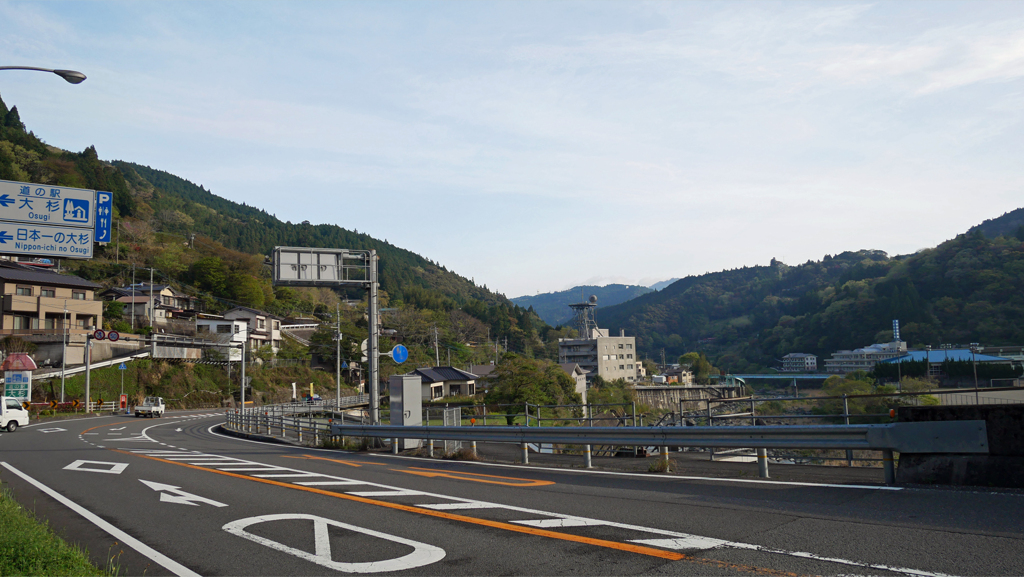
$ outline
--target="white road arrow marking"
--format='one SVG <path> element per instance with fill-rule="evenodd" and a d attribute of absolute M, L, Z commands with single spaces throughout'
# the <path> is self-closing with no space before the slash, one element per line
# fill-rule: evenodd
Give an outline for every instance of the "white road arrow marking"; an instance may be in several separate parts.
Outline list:
<path fill-rule="evenodd" d="M 174 430 L 176 431 L 174 432 L 182 432 L 182 428 L 178 428 Z"/>
<path fill-rule="evenodd" d="M 111 431 L 119 431 L 124 429 L 127 427 L 121 427 L 117 428 L 110 428 Z"/>
<path fill-rule="evenodd" d="M 141 482 L 156 491 L 160 492 L 160 501 L 181 504 L 196 506 L 200 503 L 205 503 L 217 507 L 225 507 L 229 505 L 182 491 L 179 487 L 139 479 Z"/>

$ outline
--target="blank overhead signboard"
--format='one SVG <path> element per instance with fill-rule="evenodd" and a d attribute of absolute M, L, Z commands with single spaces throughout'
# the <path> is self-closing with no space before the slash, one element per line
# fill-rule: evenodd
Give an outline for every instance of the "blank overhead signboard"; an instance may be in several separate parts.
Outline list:
<path fill-rule="evenodd" d="M 357 250 L 291 247 L 276 247 L 274 251 L 273 278 L 275 284 L 299 286 L 334 285 L 342 285 L 349 284 L 362 286 L 368 283 L 369 251 L 361 251 Z"/>

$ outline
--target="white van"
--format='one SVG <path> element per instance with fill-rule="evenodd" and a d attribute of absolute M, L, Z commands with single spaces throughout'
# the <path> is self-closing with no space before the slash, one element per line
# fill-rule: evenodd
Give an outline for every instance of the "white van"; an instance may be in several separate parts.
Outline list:
<path fill-rule="evenodd" d="M 24 426 L 29 424 L 29 414 L 15 398 L 9 397 L 0 397 L 0 429 L 5 429 L 9 432 L 13 432 L 20 426 Z"/>

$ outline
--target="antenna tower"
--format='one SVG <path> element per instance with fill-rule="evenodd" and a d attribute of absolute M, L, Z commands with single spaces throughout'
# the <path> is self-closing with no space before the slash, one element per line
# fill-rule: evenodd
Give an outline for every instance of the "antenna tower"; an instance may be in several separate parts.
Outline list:
<path fill-rule="evenodd" d="M 597 305 L 597 299 L 596 295 L 591 295 L 589 299 L 585 302 L 569 304 L 569 307 L 576 313 L 572 324 L 577 330 L 581 339 L 587 339 L 592 338 L 597 328 L 596 322 L 594 318 L 594 310 Z"/>

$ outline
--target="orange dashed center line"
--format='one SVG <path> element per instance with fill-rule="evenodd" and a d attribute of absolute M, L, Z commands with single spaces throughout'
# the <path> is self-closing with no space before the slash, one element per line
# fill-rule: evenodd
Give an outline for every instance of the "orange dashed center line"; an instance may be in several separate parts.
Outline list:
<path fill-rule="evenodd" d="M 92 427 L 81 432 L 80 435 L 98 428 L 107 427 L 115 425 L 137 422 L 138 421 L 121 421 L 123 422 L 111 423 L 105 424 Z"/>
<path fill-rule="evenodd" d="M 759 567 L 742 565 L 711 559 L 698 558 L 673 551 L 668 551 L 640 545 L 612 541 L 524 526 L 461 515 L 340 493 L 304 486 L 204 467 L 116 449 L 107 449 L 115 452 L 245 480 L 351 501 L 438 518 L 500 529 L 512 532 L 592 545 L 605 548 L 655 557 L 672 561 L 684 560 L 690 562 L 762 575 L 770 575 L 780 577 L 796 577 L 798 574 Z M 313 457 L 317 459 L 332 460 L 319 457 Z"/>
<path fill-rule="evenodd" d="M 547 481 L 508 477 L 472 473 L 452 472 L 448 471 L 415 467 L 409 467 L 409 469 L 392 469 L 393 471 L 402 472 L 425 477 L 441 477 L 460 480 L 517 487 L 524 487 L 543 486 L 557 484 L 552 481 Z M 504 479 L 504 481 L 494 480 L 496 479 Z"/>

